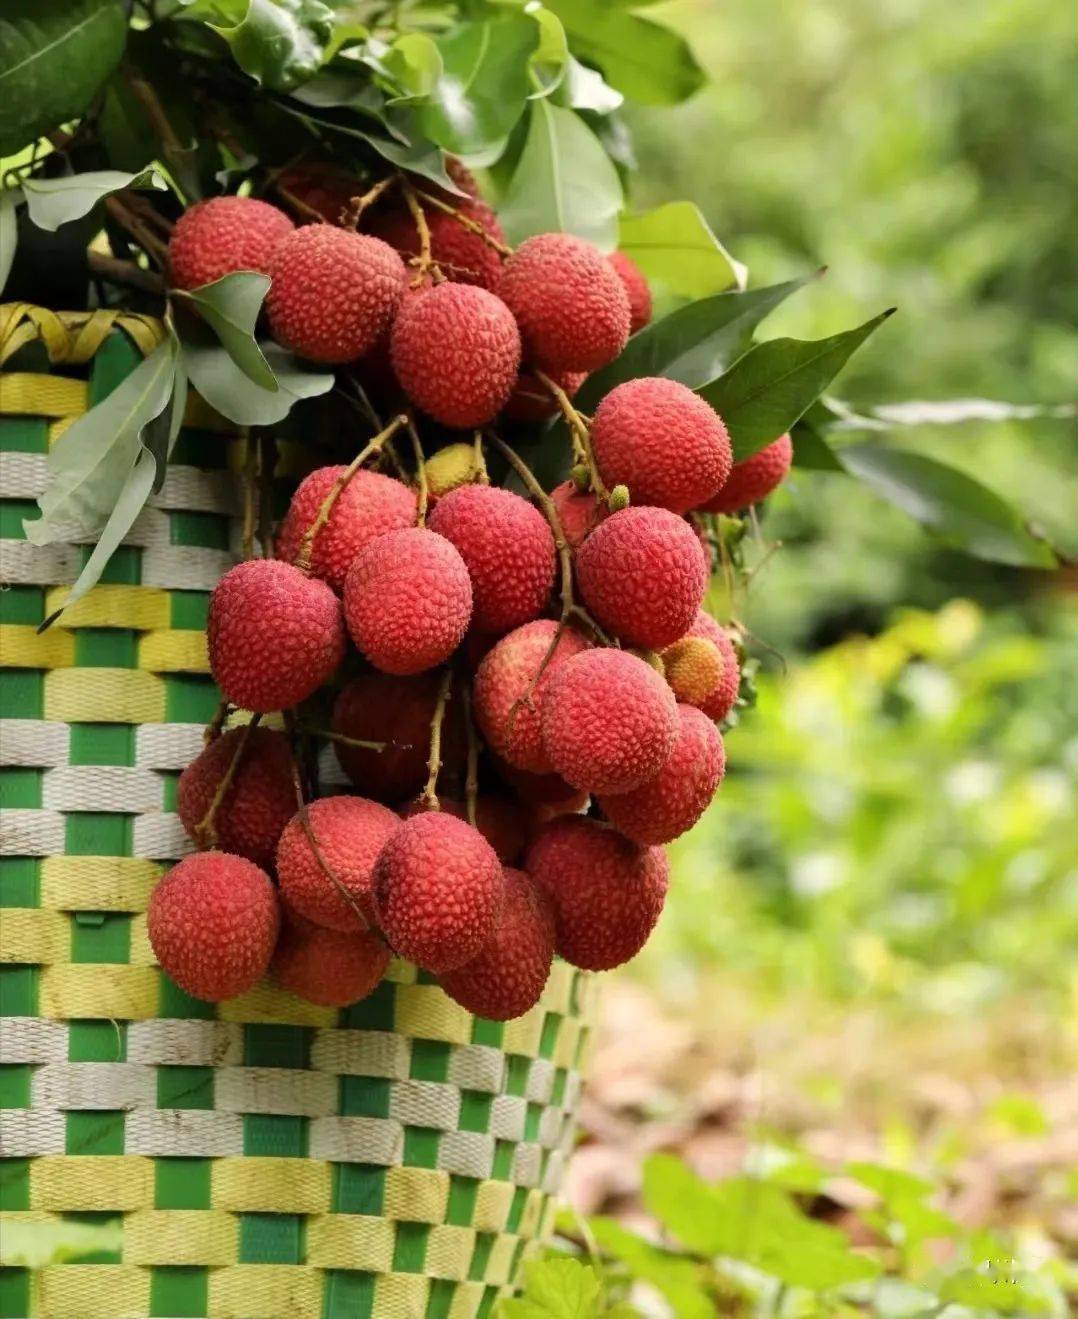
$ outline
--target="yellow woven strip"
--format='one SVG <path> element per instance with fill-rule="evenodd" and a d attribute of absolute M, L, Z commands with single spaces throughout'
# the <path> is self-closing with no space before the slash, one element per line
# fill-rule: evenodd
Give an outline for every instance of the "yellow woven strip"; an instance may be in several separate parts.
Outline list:
<path fill-rule="evenodd" d="M 542 1241 L 548 1238 L 554 1230 L 558 1209 L 558 1202 L 555 1196 L 549 1196 L 544 1199 L 540 1215 L 538 1231 L 535 1235 L 538 1240 Z"/>
<path fill-rule="evenodd" d="M 550 975 L 541 997 L 540 1003 L 546 1010 L 563 1013 L 570 1011 L 572 989 L 575 970 L 559 959 L 555 959 Z"/>
<path fill-rule="evenodd" d="M 88 382 L 56 376 L 17 372 L 0 374 L 0 414 L 45 417 L 61 417 L 77 415 L 86 412 L 88 404 Z"/>
<path fill-rule="evenodd" d="M 386 980 L 396 984 L 415 984 L 418 977 L 418 969 L 415 965 L 395 956 L 391 961 L 385 975 Z"/>
<path fill-rule="evenodd" d="M 75 668 L 55 670 L 46 674 L 44 681 L 44 719 L 72 723 L 90 722 L 138 724 L 165 722 L 166 688 L 164 680 L 150 673 L 118 668 Z"/>
<path fill-rule="evenodd" d="M 395 999 L 395 1029 L 403 1035 L 461 1044 L 470 1043 L 472 1015 L 447 997 L 441 989 L 433 985 L 404 985 L 397 988 Z"/>
<path fill-rule="evenodd" d="M 548 1198 L 540 1188 L 533 1188 L 528 1191 L 523 1209 L 519 1226 L 520 1235 L 527 1237 L 536 1235 L 542 1220 L 543 1211 Z M 552 1196 L 549 1201 L 553 1203 Z"/>
<path fill-rule="evenodd" d="M 147 919 L 145 913 L 136 913 L 133 918 L 130 927 L 129 962 L 135 966 L 157 966 L 158 962 L 149 940 L 147 925 Z"/>
<path fill-rule="evenodd" d="M 30 1208 L 60 1211 L 126 1211 L 150 1207 L 153 1203 L 153 1159 L 141 1156 L 93 1156 L 49 1155 L 31 1160 L 29 1194 Z"/>
<path fill-rule="evenodd" d="M 383 1210 L 388 1219 L 436 1224 L 444 1222 L 447 1208 L 450 1180 L 448 1173 L 438 1170 L 410 1167 L 395 1166 L 387 1168 Z"/>
<path fill-rule="evenodd" d="M 214 1208 L 236 1211 L 313 1214 L 329 1212 L 331 1190 L 331 1165 L 327 1162 L 288 1157 L 224 1157 L 213 1162 L 211 1174 L 211 1202 Z"/>
<path fill-rule="evenodd" d="M 307 1224 L 307 1263 L 320 1268 L 341 1268 L 383 1273 L 391 1270 L 396 1232 L 394 1224 L 386 1218 L 353 1214 L 328 1214 L 310 1217 Z"/>
<path fill-rule="evenodd" d="M 40 1014 L 47 1018 L 143 1020 L 157 1016 L 159 973 L 153 967 L 103 964 L 59 964 L 44 968 L 40 977 Z"/>
<path fill-rule="evenodd" d="M 579 1044 L 581 1024 L 577 1018 L 567 1017 L 560 1024 L 552 1058 L 555 1066 L 569 1068 L 574 1067 Z"/>
<path fill-rule="evenodd" d="M 477 1230 L 485 1232 L 501 1232 L 505 1228 L 515 1189 L 511 1183 L 494 1180 L 484 1180 L 478 1185 L 473 1216 L 473 1225 Z"/>
<path fill-rule="evenodd" d="M 485 1292 L 485 1287 L 483 1283 L 469 1281 L 461 1283 L 454 1289 L 454 1295 L 449 1312 L 449 1319 L 475 1319 Z"/>
<path fill-rule="evenodd" d="M 435 1225 L 430 1230 L 424 1262 L 425 1272 L 432 1277 L 461 1280 L 467 1277 L 475 1243 L 476 1233 L 474 1229 L 448 1225 Z"/>
<path fill-rule="evenodd" d="M 484 1280 L 489 1284 L 502 1284 L 511 1281 L 513 1270 L 513 1255 L 518 1239 L 515 1234 L 502 1234 L 496 1237 L 484 1270 Z"/>
<path fill-rule="evenodd" d="M 506 1023 L 502 1045 L 505 1052 L 535 1058 L 539 1053 L 545 1010 L 540 1006 L 536 1006 L 524 1015 Z"/>
<path fill-rule="evenodd" d="M 209 673 L 209 665 L 206 636 L 202 630 L 160 630 L 146 633 L 138 641 L 138 662 L 141 669 L 153 672 L 184 672 Z"/>
<path fill-rule="evenodd" d="M 79 416 L 68 416 L 55 419 L 49 423 L 47 434 L 47 446 L 51 450 L 58 441 L 70 428 L 74 424 L 79 420 Z"/>
<path fill-rule="evenodd" d="M 236 1263 L 238 1256 L 238 1220 L 234 1215 L 224 1212 L 200 1210 L 142 1210 L 126 1216 L 123 1254 L 126 1262 L 144 1265 L 226 1265 Z"/>
<path fill-rule="evenodd" d="M 70 944 L 70 921 L 61 913 L 33 908 L 5 908 L 0 916 L 0 962 L 42 965 L 68 957 Z"/>
<path fill-rule="evenodd" d="M 71 666 L 74 662 L 74 639 L 71 634 L 51 630 L 39 635 L 31 625 L 1 624 L 0 629 L 0 663 L 4 667 L 43 669 L 53 669 Z"/>
<path fill-rule="evenodd" d="M 121 911 L 140 912 L 146 910 L 150 894 L 164 868 L 159 863 L 137 858 L 75 856 L 54 856 L 43 859 L 41 866 L 41 907 L 63 911 Z"/>
<path fill-rule="evenodd" d="M 376 1277 L 374 1287 L 373 1314 L 389 1316 L 420 1316 L 425 1314 L 430 1283 L 427 1278 L 416 1274 L 387 1273 Z"/>
<path fill-rule="evenodd" d="M 337 1024 L 338 1010 L 309 1003 L 286 991 L 267 982 L 263 982 L 247 993 L 221 1003 L 218 1009 L 219 1020 L 243 1023 L 269 1022 L 316 1026 L 333 1026 Z"/>
<path fill-rule="evenodd" d="M 276 1319 L 288 1316 L 304 1317 L 320 1315 L 322 1305 L 323 1278 L 319 1271 L 306 1266 L 242 1264 L 210 1271 L 208 1282 L 208 1313 L 216 1319 L 252 1319 L 253 1315 Z"/>
<path fill-rule="evenodd" d="M 133 1316 L 149 1314 L 151 1273 L 132 1264 L 74 1264 L 48 1266 L 40 1272 L 41 1302 L 39 1313 L 47 1319 L 129 1319 Z"/>
<path fill-rule="evenodd" d="M 157 628 L 167 628 L 170 621 L 170 600 L 168 591 L 150 587 L 100 584 L 66 610 L 57 620 L 52 630 L 91 627 L 109 628 L 114 627 L 144 631 Z M 49 616 L 62 606 L 69 593 L 69 587 L 60 586 L 47 589 L 45 600 L 45 615 Z"/>

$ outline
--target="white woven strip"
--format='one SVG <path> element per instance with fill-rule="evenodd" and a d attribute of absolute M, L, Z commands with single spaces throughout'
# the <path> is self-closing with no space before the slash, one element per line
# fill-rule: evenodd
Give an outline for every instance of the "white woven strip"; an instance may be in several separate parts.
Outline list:
<path fill-rule="evenodd" d="M 242 498 L 237 477 L 227 470 L 211 471 L 188 466 L 174 466 L 169 464 L 162 488 L 150 501 L 157 508 L 187 511 L 211 512 L 237 516 L 242 513 Z"/>
<path fill-rule="evenodd" d="M 338 1088 L 335 1078 L 327 1074 L 288 1068 L 228 1067 L 218 1069 L 215 1074 L 215 1109 L 226 1112 L 279 1114 L 314 1117 L 332 1115 L 337 1109 Z"/>
<path fill-rule="evenodd" d="M 55 1062 L 34 1069 L 31 1082 L 31 1106 L 38 1110 L 124 1110 L 155 1105 L 157 1089 L 155 1069 L 143 1065 L 121 1062 Z"/>
<path fill-rule="evenodd" d="M 490 1178 L 495 1152 L 495 1142 L 493 1137 L 483 1133 L 467 1131 L 451 1131 L 443 1135 L 439 1148 L 438 1165 L 441 1170 L 454 1174 L 482 1179 Z"/>
<path fill-rule="evenodd" d="M 244 1048 L 243 1027 L 237 1023 L 188 1019 L 163 1019 L 129 1022 L 127 1034 L 127 1057 L 129 1061 L 146 1064 L 218 1067 L 239 1065 L 242 1061 Z"/>
<path fill-rule="evenodd" d="M 203 726 L 194 724 L 172 724 L 151 723 L 141 725 L 136 729 L 135 760 L 141 768 L 153 770 L 182 770 L 196 757 L 203 747 Z"/>
<path fill-rule="evenodd" d="M 0 490 L 7 499 L 36 499 L 44 490 L 47 477 L 47 458 L 43 455 L 19 452 L 0 452 Z"/>
<path fill-rule="evenodd" d="M 390 1115 L 406 1125 L 449 1131 L 455 1130 L 459 1122 L 460 1092 L 456 1087 L 445 1083 L 416 1080 L 398 1081 L 391 1087 L 390 1100 Z"/>
<path fill-rule="evenodd" d="M 337 1162 L 358 1162 L 389 1166 L 400 1165 L 403 1161 L 404 1127 L 394 1120 L 357 1116 L 327 1116 L 312 1119 L 309 1130 L 309 1154 L 312 1159 L 324 1159 Z"/>
<path fill-rule="evenodd" d="M 555 1195 L 560 1189 L 563 1178 L 564 1166 L 564 1157 L 560 1151 L 555 1151 L 550 1154 L 544 1174 L 541 1181 L 541 1189 L 548 1194 Z"/>
<path fill-rule="evenodd" d="M 141 569 L 141 584 L 166 589 L 212 590 L 222 575 L 235 564 L 235 556 L 229 552 L 199 547 L 173 546 L 169 544 L 154 545 L 143 553 Z"/>
<path fill-rule="evenodd" d="M 48 767 L 68 764 L 70 736 L 69 726 L 64 723 L 14 718 L 0 720 L 0 763 L 6 766 Z"/>
<path fill-rule="evenodd" d="M 68 1056 L 68 1031 L 66 1023 L 42 1018 L 28 1017 L 0 1016 L 0 1064 L 32 1064 L 62 1061 Z"/>
<path fill-rule="evenodd" d="M 542 1147 L 533 1143 L 520 1143 L 515 1147 L 512 1164 L 511 1177 L 515 1184 L 531 1188 L 539 1184 L 542 1166 Z"/>
<path fill-rule="evenodd" d="M 567 1074 L 565 1089 L 561 1107 L 566 1112 L 574 1113 L 578 1110 L 582 1088 L 582 1078 L 579 1072 L 571 1069 Z"/>
<path fill-rule="evenodd" d="M 462 1089 L 486 1093 L 499 1093 L 503 1085 L 506 1065 L 505 1053 L 490 1046 L 468 1045 L 452 1050 L 448 1068 L 448 1078 L 451 1083 Z"/>
<path fill-rule="evenodd" d="M 54 585 L 74 582 L 80 570 L 81 560 L 79 552 L 74 546 L 62 543 L 38 546 L 26 541 L 5 539 L 0 541 L 0 581 L 14 585 Z"/>
<path fill-rule="evenodd" d="M 409 1075 L 411 1049 L 410 1040 L 394 1032 L 351 1029 L 318 1029 L 313 1036 L 310 1062 L 313 1069 L 340 1075 L 357 1075 L 403 1080 Z"/>
<path fill-rule="evenodd" d="M 46 808 L 63 811 L 135 813 L 140 812 L 161 812 L 164 804 L 162 780 L 154 771 L 117 765 L 72 765 L 47 770 L 42 777 L 42 805 Z"/>
<path fill-rule="evenodd" d="M 7 1158 L 31 1157 L 50 1154 L 63 1154 L 65 1150 L 65 1118 L 61 1112 L 40 1112 L 28 1109 L 1 1109 L 0 1114 L 0 1150 Z"/>
<path fill-rule="evenodd" d="M 318 781 L 324 791 L 330 789 L 346 788 L 350 785 L 350 781 L 340 765 L 331 742 L 320 747 L 317 760 Z"/>
<path fill-rule="evenodd" d="M 132 856 L 157 860 L 177 860 L 196 849 L 186 834 L 177 815 L 173 812 L 135 817 L 133 824 Z"/>
<path fill-rule="evenodd" d="M 540 1114 L 538 1135 L 540 1144 L 544 1147 L 552 1149 L 559 1147 L 563 1134 L 566 1116 L 557 1108 L 551 1107 L 546 1109 Z"/>
<path fill-rule="evenodd" d="M 497 1095 L 491 1104 L 490 1133 L 497 1138 L 515 1141 L 523 1138 L 527 1106 L 526 1102 L 523 1098 L 507 1095 Z"/>
<path fill-rule="evenodd" d="M 533 1103 L 548 1104 L 551 1099 L 556 1070 L 554 1064 L 546 1059 L 536 1058 L 531 1065 L 525 1091 L 526 1098 Z"/>
<path fill-rule="evenodd" d="M 125 1120 L 125 1153 L 159 1156 L 216 1157 L 243 1154 L 243 1119 L 241 1115 L 207 1110 L 145 1108 L 129 1113 Z"/>
<path fill-rule="evenodd" d="M 0 820 L 0 855 L 11 856 L 45 856 L 65 852 L 65 827 L 63 815 L 57 812 L 34 809 L 5 809 Z"/>

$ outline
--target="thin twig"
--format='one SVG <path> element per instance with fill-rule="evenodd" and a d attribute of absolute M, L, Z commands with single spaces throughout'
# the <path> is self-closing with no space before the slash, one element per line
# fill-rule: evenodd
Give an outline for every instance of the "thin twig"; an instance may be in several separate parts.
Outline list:
<path fill-rule="evenodd" d="M 534 374 L 555 400 L 569 427 L 576 458 L 587 466 L 592 489 L 605 502 L 610 495 L 599 473 L 592 448 L 589 428 L 585 417 L 573 404 L 565 390 L 548 375 L 535 368 Z"/>
<path fill-rule="evenodd" d="M 161 268 L 165 268 L 167 261 L 167 245 L 122 201 L 123 193 L 117 193 L 105 198 L 105 207 L 108 213 Z"/>
<path fill-rule="evenodd" d="M 212 720 L 207 724 L 203 734 L 204 745 L 208 745 L 220 736 L 232 707 L 227 698 L 222 698 Z"/>
<path fill-rule="evenodd" d="M 259 494 L 258 517 L 258 536 L 263 558 L 272 558 L 274 554 L 273 531 L 273 481 L 276 451 L 274 438 L 267 432 L 259 432 L 257 437 L 258 447 L 258 472 Z"/>
<path fill-rule="evenodd" d="M 478 736 L 473 715 L 471 687 L 466 681 L 462 686 L 463 708 L 467 739 L 467 763 L 465 789 L 466 811 L 468 822 L 476 828 L 476 819 L 478 788 L 478 763 L 479 747 Z"/>
<path fill-rule="evenodd" d="M 416 189 L 402 177 L 402 186 L 406 203 L 416 226 L 420 249 L 417 257 L 410 262 L 416 266 L 416 274 L 412 282 L 412 287 L 419 287 L 428 273 L 436 283 L 445 277 L 432 256 L 431 235 L 425 213 L 417 198 Z"/>
<path fill-rule="evenodd" d="M 384 193 L 399 181 L 400 175 L 393 174 L 377 182 L 362 195 L 351 198 L 347 210 L 342 214 L 341 223 L 344 227 L 355 229 L 365 210 L 375 203 Z"/>
<path fill-rule="evenodd" d="M 207 810 L 194 829 L 195 839 L 200 847 L 216 847 L 218 840 L 216 825 L 216 817 L 223 801 L 233 783 L 252 731 L 260 723 L 261 713 L 255 712 L 242 730 L 232 757 L 218 784 Z"/>
<path fill-rule="evenodd" d="M 419 801 L 428 810 L 440 810 L 440 805 L 437 795 L 437 782 L 441 767 L 442 728 L 448 702 L 450 699 L 453 674 L 451 670 L 447 669 L 442 679 L 430 727 L 430 744 L 428 760 L 428 777 Z"/>
<path fill-rule="evenodd" d="M 294 210 L 300 215 L 315 223 L 326 223 L 325 216 L 314 207 L 310 205 L 278 182 L 275 184 L 274 191 Z"/>
<path fill-rule="evenodd" d="M 473 448 L 474 452 L 475 480 L 478 484 L 489 485 L 490 481 L 483 448 L 483 436 L 481 430 L 476 430 L 474 435 Z"/>
<path fill-rule="evenodd" d="M 134 262 L 120 259 L 114 256 L 99 252 L 91 248 L 87 252 L 88 267 L 93 275 L 115 285 L 136 289 L 143 292 L 161 295 L 165 290 L 165 284 L 160 275 L 152 271 L 145 270 Z"/>
<path fill-rule="evenodd" d="M 417 508 L 416 524 L 420 527 L 425 526 L 429 500 L 429 486 L 425 461 L 419 436 L 413 418 L 409 415 L 407 423 L 408 432 L 411 440 L 416 466 L 416 472 L 419 490 Z"/>
<path fill-rule="evenodd" d="M 258 448 L 249 428 L 245 427 L 241 431 L 244 444 L 244 468 L 242 484 L 243 492 L 242 547 L 243 559 L 248 560 L 254 558 L 254 543 L 255 537 L 258 475 Z"/>
<path fill-rule="evenodd" d="M 513 248 L 495 237 L 479 222 L 466 214 L 457 207 L 440 199 L 425 191 L 413 188 L 415 194 L 424 204 L 432 206 L 444 213 L 450 215 L 464 228 L 482 238 L 485 243 L 503 257 L 512 256 Z"/>
<path fill-rule="evenodd" d="M 355 738 L 330 730 L 300 725 L 301 732 L 309 735 L 356 748 L 381 752 L 391 745 L 387 742 L 375 741 Z"/>

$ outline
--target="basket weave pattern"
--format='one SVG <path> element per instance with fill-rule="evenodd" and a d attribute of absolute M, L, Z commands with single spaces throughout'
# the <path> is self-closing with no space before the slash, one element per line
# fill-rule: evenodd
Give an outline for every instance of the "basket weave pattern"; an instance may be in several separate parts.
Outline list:
<path fill-rule="evenodd" d="M 268 984 L 216 1007 L 188 998 L 157 969 L 146 931 L 145 908 L 158 874 L 190 848 L 174 812 L 177 775 L 197 751 L 219 699 L 208 673 L 203 629 L 209 590 L 237 556 L 241 445 L 194 401 L 163 486 L 114 557 L 101 584 L 40 637 L 35 627 L 59 605 L 90 549 L 74 545 L 32 546 L 21 530 L 45 484 L 47 450 L 74 418 L 107 393 L 157 341 L 161 327 L 144 318 L 97 313 L 68 317 L 11 304 L 0 309 L 0 365 L 33 344 L 42 360 L 27 370 L 23 354 L 0 377 L 0 620 L 3 825 L 0 876 L 0 1209 L 6 1222 L 122 1221 L 122 1247 L 85 1260 L 0 1271 L 0 1316 L 108 1319 L 131 1316 L 310 1317 L 483 1315 L 510 1287 L 521 1262 L 549 1230 L 564 1159 L 571 1147 L 592 984 L 559 962 L 538 1008 L 505 1026 L 473 1018 L 403 962 L 370 998 L 344 1011 L 314 1007 Z"/>

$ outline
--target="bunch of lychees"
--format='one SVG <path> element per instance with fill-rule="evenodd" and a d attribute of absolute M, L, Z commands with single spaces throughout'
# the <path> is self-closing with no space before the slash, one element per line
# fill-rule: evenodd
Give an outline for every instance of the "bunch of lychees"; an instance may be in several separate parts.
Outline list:
<path fill-rule="evenodd" d="M 641 949 L 662 910 L 669 874 L 662 846 L 694 826 L 719 786 L 726 766 L 720 728 L 738 696 L 740 660 L 730 633 L 701 609 L 713 563 L 694 513 L 738 511 L 766 497 L 790 467 L 788 436 L 737 466 L 722 418 L 694 392 L 668 378 L 636 378 L 611 389 L 588 419 L 571 402 L 586 374 L 609 364 L 650 316 L 650 290 L 636 266 L 564 233 L 538 234 L 512 251 L 467 170 L 450 171 L 465 199 L 400 176 L 359 195 L 333 171 L 292 170 L 279 189 L 312 222 L 300 225 L 265 201 L 223 197 L 192 207 L 177 223 L 169 251 L 173 284 L 191 289 L 243 268 L 267 273 L 270 330 L 300 357 L 368 368 L 401 409 L 348 466 L 321 467 L 302 480 L 276 535 L 276 558 L 248 559 L 223 576 L 212 597 L 208 628 L 210 666 L 225 700 L 204 749 L 179 780 L 178 813 L 198 850 L 166 874 L 152 896 L 148 930 L 161 966 L 190 994 L 213 1001 L 246 992 L 265 974 L 314 1003 L 345 1006 L 373 991 L 394 953 L 435 975 L 447 993 L 477 1015 L 505 1020 L 537 1002 L 556 953 L 583 970 L 612 969 Z M 571 478 L 547 493 L 496 429 L 499 419 L 538 421 L 562 411 L 575 453 Z M 327 736 L 356 793 L 319 797 L 309 746 Z M 474 434 L 424 460 L 419 430 L 424 418 Z M 486 453 L 506 462 L 530 497 L 489 484 Z M 333 699 L 328 731 L 309 722 L 327 685 Z M 409 437 L 416 471 L 411 479 L 392 444 Z M 399 477 L 365 467 L 392 456 Z M 251 718 L 223 732 L 228 716 L 242 710 Z M 282 731 L 259 722 L 281 711 Z"/>

